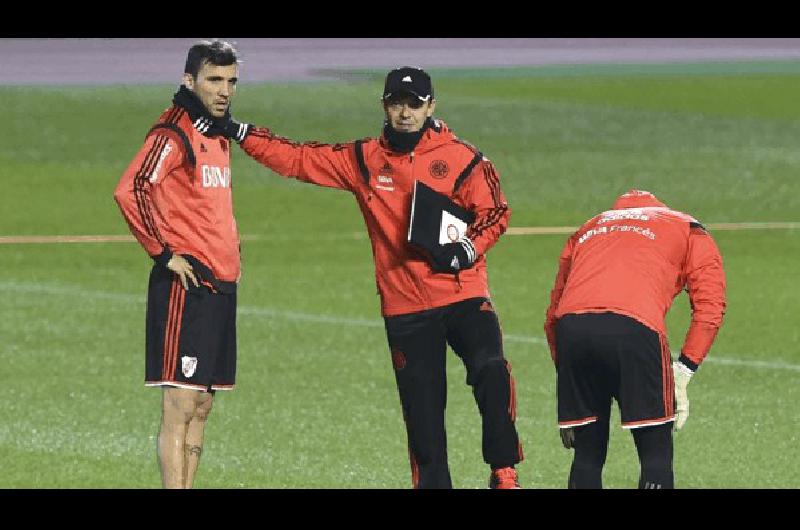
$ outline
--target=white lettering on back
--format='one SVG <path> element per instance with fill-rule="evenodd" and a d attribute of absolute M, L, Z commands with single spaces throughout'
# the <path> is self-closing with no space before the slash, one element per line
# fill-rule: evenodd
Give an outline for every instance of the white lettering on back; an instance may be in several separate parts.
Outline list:
<path fill-rule="evenodd" d="M 648 221 L 651 219 L 647 214 L 643 213 L 641 209 L 626 209 L 624 210 L 611 210 L 603 213 L 601 219 L 598 220 L 598 224 L 602 224 L 607 222 L 619 220 L 633 220 Z"/>
<path fill-rule="evenodd" d="M 615 225 L 609 226 L 603 226 L 587 230 L 578 240 L 578 244 L 582 244 L 589 239 L 597 235 L 603 235 L 615 232 L 633 232 L 641 235 L 651 240 L 656 240 L 656 234 L 650 230 L 650 228 L 628 225 Z"/>

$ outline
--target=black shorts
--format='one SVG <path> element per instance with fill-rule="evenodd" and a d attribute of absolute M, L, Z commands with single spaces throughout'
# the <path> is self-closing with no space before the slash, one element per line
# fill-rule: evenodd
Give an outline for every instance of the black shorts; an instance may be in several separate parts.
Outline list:
<path fill-rule="evenodd" d="M 618 401 L 623 429 L 663 424 L 674 420 L 674 385 L 670 354 L 665 337 L 632 318 L 618 314 L 607 312 L 599 313 L 567 314 L 559 319 L 556 326 L 558 421 L 561 428 L 587 424 L 597 420 L 608 421 L 612 396 Z"/>
<path fill-rule="evenodd" d="M 236 363 L 236 293 L 215 293 L 206 285 L 195 286 L 189 281 L 189 291 L 184 289 L 177 275 L 157 263 L 152 269 L 149 282 L 146 323 L 146 359 L 145 382 L 146 386 L 174 386 L 208 391 L 232 389 L 235 383 Z"/>

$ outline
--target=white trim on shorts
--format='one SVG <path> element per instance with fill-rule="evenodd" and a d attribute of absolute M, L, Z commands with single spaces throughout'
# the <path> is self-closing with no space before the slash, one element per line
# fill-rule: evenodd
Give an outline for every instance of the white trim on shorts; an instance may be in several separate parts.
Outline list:
<path fill-rule="evenodd" d="M 660 419 L 649 421 L 646 420 L 642 422 L 632 422 L 628 424 L 622 424 L 622 429 L 634 429 L 644 427 L 648 427 L 660 425 L 668 423 L 675 421 L 675 415 L 666 419 Z"/>
<path fill-rule="evenodd" d="M 171 387 L 176 387 L 197 390 L 208 392 L 208 387 L 203 385 L 196 385 L 171 381 L 159 381 L 157 382 L 145 382 L 145 386 L 150 387 L 162 387 L 166 386 Z M 211 390 L 232 390 L 235 385 L 212 385 Z"/>
<path fill-rule="evenodd" d="M 594 416 L 578 420 L 574 420 L 565 422 L 559 422 L 558 426 L 560 429 L 564 429 L 586 425 L 598 421 L 598 416 Z"/>

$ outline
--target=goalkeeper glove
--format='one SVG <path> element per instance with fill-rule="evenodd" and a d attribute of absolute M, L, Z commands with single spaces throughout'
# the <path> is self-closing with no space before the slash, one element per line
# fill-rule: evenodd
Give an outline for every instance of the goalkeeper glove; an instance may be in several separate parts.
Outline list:
<path fill-rule="evenodd" d="M 676 410 L 676 415 L 674 429 L 679 430 L 684 426 L 689 414 L 689 401 L 687 393 L 687 386 L 694 372 L 682 362 L 678 360 L 673 362 L 673 370 L 675 390 Z"/>
<path fill-rule="evenodd" d="M 568 428 L 561 428 L 559 429 L 562 442 L 563 446 L 567 449 L 574 448 L 575 434 L 573 426 Z"/>
<path fill-rule="evenodd" d="M 456 242 L 446 244 L 441 246 L 438 252 L 433 255 L 433 262 L 432 267 L 437 272 L 450 273 L 455 274 L 464 269 L 471 267 L 477 259 L 477 253 L 473 244 L 469 238 L 464 238 Z"/>

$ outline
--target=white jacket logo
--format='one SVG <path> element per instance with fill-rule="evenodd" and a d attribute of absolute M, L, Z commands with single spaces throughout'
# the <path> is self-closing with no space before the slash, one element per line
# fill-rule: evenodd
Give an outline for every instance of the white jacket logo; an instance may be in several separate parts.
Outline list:
<path fill-rule="evenodd" d="M 192 357 L 184 356 L 181 358 L 182 362 L 182 372 L 185 377 L 190 378 L 194 375 L 197 365 L 197 357 Z"/>
<path fill-rule="evenodd" d="M 170 142 L 167 142 L 163 149 L 155 167 L 149 179 L 151 183 L 155 183 L 158 177 L 158 174 L 161 169 L 163 163 L 166 158 L 172 150 L 172 146 Z"/>
<path fill-rule="evenodd" d="M 210 166 L 203 164 L 201 168 L 202 176 L 202 184 L 204 188 L 219 187 L 228 188 L 231 184 L 231 173 L 229 167 L 220 168 L 216 166 Z"/>

